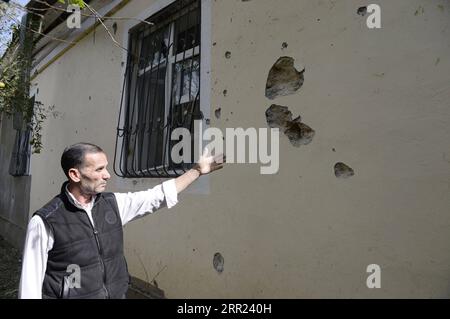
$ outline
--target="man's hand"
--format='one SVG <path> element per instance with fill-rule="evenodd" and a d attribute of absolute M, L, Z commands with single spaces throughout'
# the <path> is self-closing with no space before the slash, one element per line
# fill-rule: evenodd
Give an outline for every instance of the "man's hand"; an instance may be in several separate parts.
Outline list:
<path fill-rule="evenodd" d="M 175 179 L 175 182 L 177 193 L 179 193 L 182 191 L 193 182 L 201 175 L 207 174 L 216 170 L 223 168 L 223 164 L 225 161 L 225 155 L 221 154 L 214 156 L 208 156 L 208 148 L 205 148 L 202 155 L 199 160 L 198 163 L 193 166 L 193 168 L 188 171 Z"/>
<path fill-rule="evenodd" d="M 204 175 L 219 169 L 223 168 L 223 164 L 226 160 L 226 157 L 222 154 L 221 154 L 214 156 L 209 156 L 208 154 L 208 150 L 206 147 L 203 152 L 203 154 L 200 158 L 197 164 L 195 164 L 193 168 L 198 171 L 200 175 Z"/>

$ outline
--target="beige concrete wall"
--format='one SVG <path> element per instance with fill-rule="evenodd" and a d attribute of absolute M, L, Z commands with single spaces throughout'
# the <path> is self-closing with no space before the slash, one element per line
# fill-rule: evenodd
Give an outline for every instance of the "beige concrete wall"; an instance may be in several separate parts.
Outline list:
<path fill-rule="evenodd" d="M 274 175 L 260 175 L 259 164 L 232 164 L 210 177 L 210 195 L 181 194 L 179 205 L 169 211 L 162 211 L 126 226 L 126 253 L 131 273 L 145 280 L 154 279 L 169 298 L 386 298 L 449 297 L 450 201 L 450 88 L 450 6 L 448 2 L 419 0 L 379 1 L 382 11 L 382 29 L 368 30 L 364 18 L 355 13 L 361 1 L 258 0 L 246 1 L 211 0 L 213 46 L 211 60 L 212 91 L 211 110 L 222 107 L 221 119 L 211 118 L 211 125 L 218 127 L 267 127 L 265 111 L 273 103 L 286 106 L 317 132 L 311 144 L 296 149 L 284 135 L 280 135 L 280 171 Z M 55 105 L 59 114 L 47 122 L 44 134 L 44 152 L 32 158 L 31 208 L 36 210 L 58 190 L 64 176 L 59 168 L 59 156 L 66 145 L 82 140 L 94 142 L 104 147 L 112 162 L 121 86 L 121 53 L 99 27 L 95 35 L 91 34 L 61 57 L 34 80 L 39 89 L 38 100 Z M 267 74 L 280 56 L 294 57 L 298 69 L 306 67 L 304 85 L 297 93 L 271 101 L 264 96 Z M 160 181 L 139 179 L 137 185 L 113 176 L 109 190 L 142 189 Z M 366 267 L 373 263 L 381 266 L 382 289 L 368 289 Z M 120 16 L 136 16 L 151 5 L 152 1 L 133 1 L 116 14 Z M 332 168 L 336 162 L 344 162 L 356 171 L 350 179 L 336 179 Z M 223 274 L 213 269 L 213 255 L 220 251 L 225 261 Z M 117 34 L 123 35 L 124 23 L 119 21 Z M 225 51 L 231 52 L 231 59 L 225 59 Z M 282 50 L 283 41 L 289 45 Z"/>

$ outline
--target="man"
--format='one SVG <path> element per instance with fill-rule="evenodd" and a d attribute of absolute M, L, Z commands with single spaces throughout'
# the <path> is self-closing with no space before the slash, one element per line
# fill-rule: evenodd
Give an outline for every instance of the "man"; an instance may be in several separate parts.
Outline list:
<path fill-rule="evenodd" d="M 177 195 L 201 175 L 207 174 L 223 167 L 224 158 L 221 154 L 215 157 L 207 155 L 207 149 L 194 167 L 176 179 L 172 179 L 146 191 L 131 193 L 104 193 L 109 176 L 107 156 L 100 147 L 87 143 L 78 143 L 65 149 L 61 158 L 61 165 L 68 180 L 62 186 L 60 194 L 35 213 L 29 222 L 25 243 L 19 293 L 19 298 L 124 298 L 129 285 L 129 276 L 123 250 L 123 226 L 130 221 L 148 214 L 164 206 L 171 208 L 178 202 Z"/>

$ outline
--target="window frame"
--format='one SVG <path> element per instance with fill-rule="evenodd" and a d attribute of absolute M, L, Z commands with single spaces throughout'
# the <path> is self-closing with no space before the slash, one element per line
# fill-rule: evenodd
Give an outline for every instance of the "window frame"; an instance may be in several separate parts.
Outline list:
<path fill-rule="evenodd" d="M 116 150 L 114 164 L 114 170 L 117 175 L 125 178 L 150 177 L 171 177 L 180 175 L 192 165 L 173 165 L 170 159 L 171 143 L 168 135 L 172 130 L 164 129 L 162 139 L 164 143 L 155 147 L 151 144 L 146 146 L 138 141 L 138 135 L 120 140 L 121 135 L 126 134 L 124 129 L 129 123 L 131 127 L 139 121 L 132 118 L 138 116 L 133 114 L 129 118 L 122 113 L 130 113 L 129 108 L 134 108 L 141 112 L 139 102 L 134 101 L 134 106 L 130 101 L 131 92 L 136 91 L 140 81 L 146 85 L 146 73 L 150 74 L 149 79 L 160 67 L 165 65 L 164 94 L 164 112 L 163 127 L 165 128 L 169 125 L 168 120 L 170 112 L 184 103 L 192 103 L 193 109 L 198 109 L 201 114 L 205 114 L 201 108 L 202 64 L 202 53 L 203 49 L 202 34 L 202 8 L 204 4 L 202 0 L 185 0 L 188 4 L 178 11 L 171 13 L 168 19 L 168 23 L 162 23 L 160 27 L 153 30 L 147 29 L 141 24 L 130 28 L 128 32 L 128 49 L 139 57 L 143 48 L 144 38 L 153 34 L 157 37 L 157 32 L 168 33 L 168 58 L 161 59 L 160 53 L 158 62 L 152 57 L 150 62 L 143 65 L 139 62 L 131 65 L 137 70 L 131 70 L 134 76 L 124 74 L 124 82 L 122 94 L 125 94 L 125 104 L 120 108 L 116 140 Z M 196 96 L 191 96 L 193 86 L 187 90 L 191 97 L 184 101 L 184 85 L 178 86 L 182 93 L 180 103 L 174 101 L 174 81 L 177 76 L 174 72 L 175 64 L 191 60 L 190 74 L 197 73 L 197 87 Z M 186 22 L 186 30 L 194 27 L 193 45 L 175 55 L 176 36 L 186 31 L 182 30 L 175 35 L 176 23 L 188 14 L 194 13 L 195 21 L 192 25 Z M 148 165 L 144 168 L 141 162 L 142 157 L 139 153 L 144 151 L 146 147 L 152 147 L 151 153 L 164 153 L 158 166 Z M 153 85 L 139 93 L 137 100 L 144 99 L 144 112 L 148 112 L 154 105 L 150 105 L 145 100 L 145 96 L 148 90 L 154 90 Z M 130 158 L 123 154 L 124 144 L 127 152 L 130 146 L 135 147 Z M 130 65 L 130 56 L 127 56 L 127 71 Z M 156 13 L 158 14 L 167 9 L 169 5 Z M 194 76 L 190 75 L 190 84 Z M 146 20 L 152 20 L 153 15 Z M 150 135 L 143 137 L 151 139 Z M 154 125 L 154 119 L 150 126 Z M 147 158 L 147 165 L 150 159 Z"/>

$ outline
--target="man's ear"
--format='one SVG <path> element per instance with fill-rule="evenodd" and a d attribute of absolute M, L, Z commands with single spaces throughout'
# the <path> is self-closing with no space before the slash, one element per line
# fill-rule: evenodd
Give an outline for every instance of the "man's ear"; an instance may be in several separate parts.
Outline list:
<path fill-rule="evenodd" d="M 72 169 L 69 169 L 68 173 L 70 180 L 72 180 L 74 182 L 79 182 L 81 179 L 81 175 L 78 169 L 74 168 L 70 168 Z"/>

